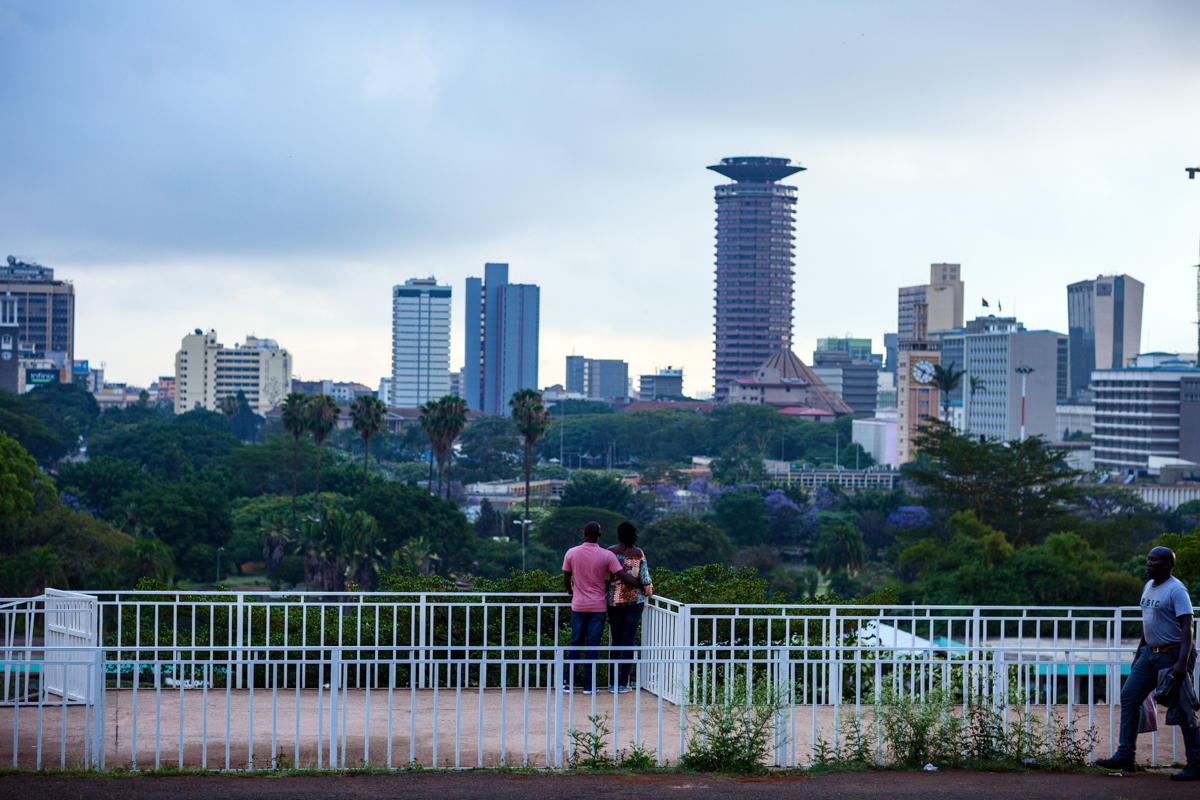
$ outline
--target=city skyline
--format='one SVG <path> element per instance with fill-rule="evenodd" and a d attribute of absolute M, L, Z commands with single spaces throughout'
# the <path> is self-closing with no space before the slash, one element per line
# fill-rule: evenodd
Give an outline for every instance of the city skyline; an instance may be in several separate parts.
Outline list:
<path fill-rule="evenodd" d="M 566 353 L 625 360 L 637 376 L 666 363 L 685 368 L 687 394 L 712 389 L 712 179 L 701 166 L 736 155 L 784 155 L 806 166 L 797 195 L 793 350 L 807 355 L 818 338 L 850 334 L 880 342 L 895 326 L 895 287 L 918 283 L 929 263 L 952 262 L 969 272 L 968 316 L 984 296 L 1034 328 L 1067 330 L 1063 286 L 1097 274 L 1134 274 L 1147 285 L 1141 350 L 1193 350 L 1200 188 L 1183 170 L 1197 164 L 1200 111 L 1187 102 L 1200 73 L 1189 33 L 1200 25 L 1195 4 L 1045 3 L 982 8 L 913 4 L 751 4 L 732 18 L 717 7 L 670 4 L 604 6 L 363 4 L 352 10 L 227 5 L 169 8 L 148 4 L 62 9 L 17 2 L 0 17 L 0 86 L 13 124 L 0 133 L 9 161 L 0 173 L 0 238 L 9 254 L 45 265 L 76 284 L 76 358 L 106 362 L 110 380 L 144 384 L 169 371 L 180 331 L 214 327 L 235 340 L 258 333 L 288 342 L 297 375 L 374 382 L 390 373 L 390 306 L 382 292 L 407 278 L 432 273 L 458 287 L 487 260 L 519 264 L 523 281 L 543 287 L 539 383 L 560 383 Z M 763 44 L 755 63 L 712 58 L 715 47 L 754 34 Z M 463 331 L 461 305 L 453 313 L 451 369 L 458 370 Z"/>

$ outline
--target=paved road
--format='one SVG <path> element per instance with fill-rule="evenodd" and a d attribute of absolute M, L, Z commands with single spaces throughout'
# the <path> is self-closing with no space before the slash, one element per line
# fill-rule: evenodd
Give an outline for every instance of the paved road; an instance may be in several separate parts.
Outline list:
<path fill-rule="evenodd" d="M 934 773 L 877 772 L 848 774 L 734 779 L 692 775 L 643 775 L 613 776 L 458 773 L 374 775 L 336 775 L 313 777 L 172 776 L 104 779 L 17 775 L 0 778 L 0 798 L 48 798 L 68 800 L 142 800 L 149 797 L 176 800 L 353 800 L 460 798 L 471 800 L 577 800 L 581 798 L 617 797 L 626 800 L 661 800 L 665 798 L 717 800 L 771 800 L 786 798 L 928 800 L 932 797 L 984 797 L 990 800 L 1045 798 L 1049 800 L 1155 800 L 1198 796 L 1197 783 L 1171 783 L 1163 771 L 1116 777 L 1093 774 L 1026 774 L 949 771 Z"/>

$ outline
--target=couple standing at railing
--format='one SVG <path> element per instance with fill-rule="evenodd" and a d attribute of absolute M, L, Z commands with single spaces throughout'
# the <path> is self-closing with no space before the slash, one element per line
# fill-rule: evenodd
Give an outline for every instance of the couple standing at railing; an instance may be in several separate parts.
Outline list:
<path fill-rule="evenodd" d="M 590 522 L 584 527 L 582 544 L 567 551 L 563 564 L 564 590 L 571 596 L 572 624 L 570 660 L 585 659 L 593 663 L 577 666 L 572 681 L 565 689 L 578 688 L 585 694 L 592 694 L 596 672 L 597 649 L 600 645 L 606 616 L 609 622 L 612 657 L 620 662 L 617 669 L 609 675 L 609 692 L 629 692 L 632 650 L 635 643 L 645 601 L 653 593 L 645 553 L 636 546 L 637 531 L 630 522 L 622 522 L 617 529 L 618 544 L 608 549 L 600 548 L 601 528 L 597 522 Z"/>

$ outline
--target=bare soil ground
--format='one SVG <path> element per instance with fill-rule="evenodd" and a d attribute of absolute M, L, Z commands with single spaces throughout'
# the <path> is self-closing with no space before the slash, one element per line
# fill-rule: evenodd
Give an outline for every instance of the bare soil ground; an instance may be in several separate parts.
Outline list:
<path fill-rule="evenodd" d="M 819 775 L 787 774 L 748 778 L 733 778 L 680 774 L 621 775 L 537 775 L 471 772 L 459 773 L 405 773 L 390 775 L 334 775 L 315 777 L 171 776 L 161 777 L 78 778 L 15 774 L 0 778 L 0 798 L 69 798 L 73 800 L 133 800 L 168 797 L 172 800 L 340 800 L 421 799 L 447 797 L 486 800 L 574 800 L 578 798 L 620 797 L 624 800 L 703 797 L 707 800 L 764 800 L 778 798 L 871 798 L 927 800 L 932 797 L 983 798 L 994 800 L 1045 798 L 1056 800 L 1160 800 L 1173 797 L 1197 797 L 1200 784 L 1170 782 L 1164 770 L 1117 777 L 1101 774 L 982 773 L 965 771 L 916 772 L 875 771 L 860 773 Z"/>

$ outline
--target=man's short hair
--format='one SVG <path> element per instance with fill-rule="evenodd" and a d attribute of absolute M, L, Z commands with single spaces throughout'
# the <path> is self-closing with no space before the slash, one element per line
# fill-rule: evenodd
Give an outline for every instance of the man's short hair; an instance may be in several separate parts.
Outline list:
<path fill-rule="evenodd" d="M 599 537 L 601 534 L 601 528 L 599 522 L 591 521 L 584 526 L 583 532 L 585 537 Z"/>
<path fill-rule="evenodd" d="M 1173 568 L 1176 563 L 1176 556 L 1172 550 L 1163 546 L 1157 546 L 1151 549 L 1151 553 L 1159 552 L 1169 563 Z"/>

